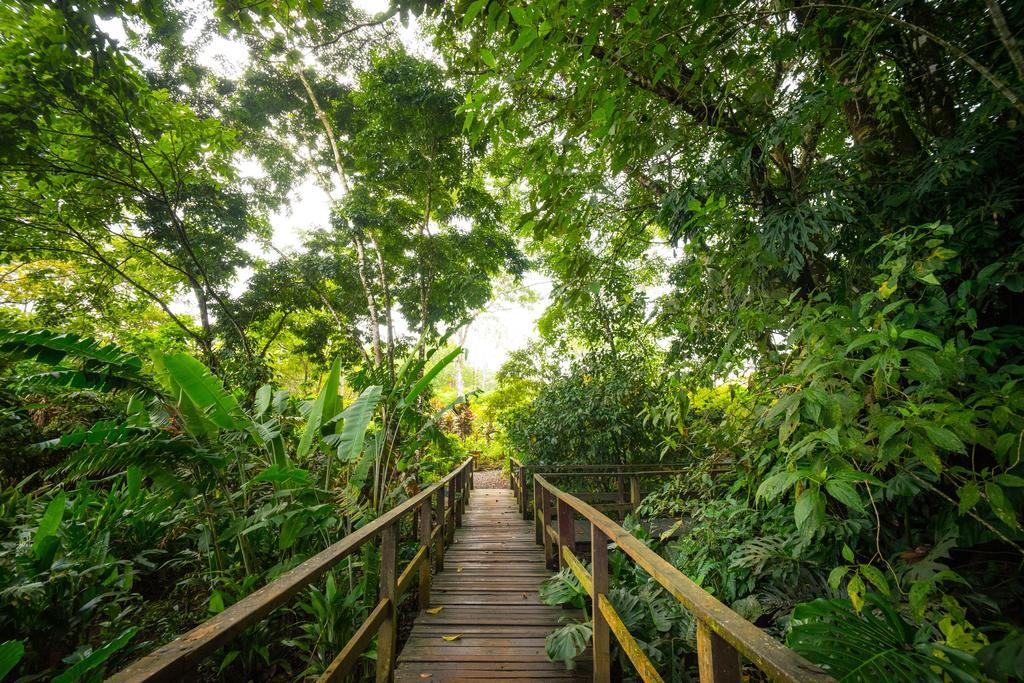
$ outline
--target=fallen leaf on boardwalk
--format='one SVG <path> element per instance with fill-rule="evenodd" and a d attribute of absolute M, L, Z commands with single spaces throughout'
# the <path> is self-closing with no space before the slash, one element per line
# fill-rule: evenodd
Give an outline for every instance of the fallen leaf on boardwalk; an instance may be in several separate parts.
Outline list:
<path fill-rule="evenodd" d="M 458 567 L 456 571 L 460 573 L 463 571 L 463 567 Z"/>
<path fill-rule="evenodd" d="M 427 608 L 425 611 L 430 614 L 437 614 L 441 612 L 444 608 L 443 606 L 439 606 L 437 607 L 431 608 Z"/>
<path fill-rule="evenodd" d="M 427 679 L 432 677 L 432 673 L 422 673 L 418 676 L 422 679 Z"/>
<path fill-rule="evenodd" d="M 457 634 L 455 635 L 441 635 L 442 639 L 449 642 L 457 640 L 461 638 L 461 634 Z"/>
<path fill-rule="evenodd" d="M 523 592 L 522 595 L 523 599 L 528 599 L 528 594 L 525 592 Z"/>

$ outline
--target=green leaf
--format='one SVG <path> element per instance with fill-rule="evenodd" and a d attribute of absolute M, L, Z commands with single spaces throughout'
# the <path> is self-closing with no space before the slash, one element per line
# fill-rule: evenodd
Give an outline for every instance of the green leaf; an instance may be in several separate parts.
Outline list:
<path fill-rule="evenodd" d="M 922 424 L 922 428 L 932 443 L 942 449 L 962 453 L 966 453 L 966 448 L 962 441 L 951 431 L 945 428 L 927 422 Z"/>
<path fill-rule="evenodd" d="M 225 610 L 225 605 L 223 595 L 220 590 L 213 590 L 208 606 L 208 614 L 218 614 Z"/>
<path fill-rule="evenodd" d="M 55 537 L 64 515 L 66 503 L 66 496 L 64 492 L 60 492 L 53 498 L 47 506 L 41 519 L 34 538 L 33 549 L 35 555 L 37 559 L 41 559 L 41 551 L 43 547 L 45 539 Z"/>
<path fill-rule="evenodd" d="M 235 398 L 225 390 L 221 380 L 213 375 L 205 365 L 187 354 L 182 353 L 162 356 L 161 361 L 174 390 L 179 406 L 186 400 L 192 404 L 197 412 L 221 429 L 232 430 L 245 428 L 247 420 L 241 419 L 242 412 Z M 193 411 L 182 411 L 188 416 Z"/>
<path fill-rule="evenodd" d="M 258 420 L 265 414 L 270 405 L 273 394 L 273 387 L 269 384 L 264 384 L 256 392 L 253 411 L 253 418 Z"/>
<path fill-rule="evenodd" d="M 842 555 L 845 560 L 852 563 L 854 560 L 854 554 L 852 550 L 848 545 L 844 543 L 841 552 Z"/>
<path fill-rule="evenodd" d="M 868 564 L 860 564 L 859 569 L 860 573 L 873 585 L 886 596 L 890 595 L 890 587 L 884 575 L 879 569 L 872 565 Z"/>
<path fill-rule="evenodd" d="M 372 419 L 381 396 L 382 387 L 375 385 L 366 388 L 360 395 L 342 414 L 344 423 L 339 442 L 337 453 L 340 462 L 351 462 L 362 451 L 366 430 Z"/>
<path fill-rule="evenodd" d="M 1006 487 L 1024 487 L 1024 478 L 1016 475 L 1006 473 L 1002 473 L 994 476 L 994 481 L 1000 485 Z"/>
<path fill-rule="evenodd" d="M 899 337 L 903 339 L 909 339 L 931 347 L 937 350 L 942 350 L 942 345 L 941 340 L 935 335 L 922 330 L 912 329 L 906 329 L 899 332 Z"/>
<path fill-rule="evenodd" d="M 998 518 L 1008 526 L 1014 529 L 1019 529 L 1019 523 L 1012 506 L 999 486 L 993 482 L 988 482 L 985 486 L 985 493 L 991 508 Z"/>
<path fill-rule="evenodd" d="M 974 507 L 980 499 L 980 491 L 977 482 L 973 481 L 969 481 L 962 486 L 957 491 L 959 499 L 958 511 L 961 516 Z"/>
<path fill-rule="evenodd" d="M 139 627 L 131 627 L 123 632 L 116 639 L 97 649 L 53 679 L 53 683 L 73 683 L 85 677 L 86 674 L 98 668 L 120 649 L 124 647 L 139 630 Z"/>
<path fill-rule="evenodd" d="M 15 667 L 22 658 L 24 654 L 24 645 L 22 641 L 6 641 L 0 645 L 0 680 L 3 680 L 6 675 Z"/>
<path fill-rule="evenodd" d="M 859 494 L 853 485 L 846 481 L 835 479 L 829 479 L 825 484 L 826 489 L 830 496 L 834 498 L 852 510 L 859 511 L 863 510 L 863 502 Z"/>
<path fill-rule="evenodd" d="M 804 490 L 797 500 L 794 510 L 794 516 L 798 528 L 806 534 L 812 533 L 819 528 L 825 519 L 824 502 L 819 490 L 815 488 L 809 488 Z"/>
<path fill-rule="evenodd" d="M 859 574 L 855 574 L 850 580 L 847 585 L 847 592 L 855 611 L 859 612 L 863 609 L 865 587 L 862 579 Z"/>
<path fill-rule="evenodd" d="M 485 48 L 481 48 L 479 52 L 481 58 L 488 67 L 495 69 L 497 65 L 496 60 L 493 54 L 489 49 Z"/>
<path fill-rule="evenodd" d="M 592 635 L 592 626 L 588 623 L 574 623 L 560 627 L 547 636 L 545 643 L 545 650 L 550 660 L 554 662 L 563 662 L 567 670 L 573 670 L 575 666 L 575 658 L 586 650 Z"/>
<path fill-rule="evenodd" d="M 770 502 L 776 499 L 783 493 L 793 487 L 796 482 L 800 480 L 801 476 L 799 472 L 794 471 L 792 472 L 780 472 L 769 477 L 761 483 L 756 492 L 756 499 Z"/>
<path fill-rule="evenodd" d="M 841 581 L 849 571 L 849 566 L 841 565 L 832 569 L 827 580 L 828 584 L 833 590 L 837 590 Z"/>
<path fill-rule="evenodd" d="M 477 16 L 487 5 L 489 0 L 475 0 L 467 9 L 462 22 L 463 28 L 467 28 Z"/>
<path fill-rule="evenodd" d="M 325 382 L 312 407 L 302 436 L 297 449 L 297 457 L 301 459 L 306 457 L 310 453 L 315 435 L 319 433 L 325 422 L 334 417 L 338 413 L 341 358 L 339 355 L 334 361 L 328 374 Z"/>

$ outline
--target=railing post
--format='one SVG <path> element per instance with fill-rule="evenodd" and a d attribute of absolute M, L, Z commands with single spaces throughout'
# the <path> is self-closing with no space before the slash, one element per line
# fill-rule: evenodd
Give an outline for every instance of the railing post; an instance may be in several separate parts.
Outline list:
<path fill-rule="evenodd" d="M 549 537 L 548 525 L 552 518 L 552 497 L 547 488 L 541 487 L 542 513 L 542 521 L 544 536 L 544 553 L 547 567 L 552 568 L 558 565 L 554 554 L 556 551 L 555 540 Z"/>
<path fill-rule="evenodd" d="M 393 681 L 397 642 L 397 563 L 399 527 L 397 520 L 385 526 L 381 533 L 381 559 L 379 577 L 379 594 L 381 599 L 388 598 L 390 602 L 387 613 L 378 630 L 377 662 L 376 679 L 377 683 L 389 683 Z"/>
<path fill-rule="evenodd" d="M 435 571 L 439 572 L 443 570 L 444 566 L 444 558 L 447 530 L 447 526 L 445 518 L 445 486 L 440 486 L 437 491 L 437 497 L 434 502 L 434 506 L 435 516 L 440 529 L 437 538 L 437 546 L 435 558 Z"/>
<path fill-rule="evenodd" d="M 459 529 L 462 525 L 462 510 L 464 502 L 464 485 L 463 481 L 464 471 L 460 471 L 454 478 L 455 488 L 458 496 L 453 499 L 454 507 L 454 526 Z"/>
<path fill-rule="evenodd" d="M 623 506 L 626 502 L 625 483 L 624 476 L 622 475 L 621 470 L 617 477 L 618 503 Z M 622 522 L 625 518 L 625 511 L 621 506 L 619 509 L 619 521 Z"/>
<path fill-rule="evenodd" d="M 517 469 L 520 494 L 520 511 L 524 520 L 529 519 L 529 508 L 526 487 L 525 466 L 519 465 Z"/>
<path fill-rule="evenodd" d="M 475 488 L 474 484 L 475 468 L 475 456 L 471 456 L 469 467 L 469 472 L 468 489 L 471 490 Z"/>
<path fill-rule="evenodd" d="M 630 476 L 630 506 L 634 512 L 639 505 L 641 500 L 640 493 L 639 479 L 635 476 Z"/>
<path fill-rule="evenodd" d="M 447 495 L 445 511 L 446 518 L 451 511 L 451 518 L 450 523 L 446 523 L 446 532 L 448 537 L 444 543 L 449 544 L 454 538 L 455 526 L 455 504 L 456 482 L 454 477 L 447 483 Z"/>
<path fill-rule="evenodd" d="M 572 507 L 567 503 L 557 498 L 557 512 L 559 540 L 557 551 L 558 553 L 558 564 L 560 569 L 565 569 L 568 565 L 563 554 L 563 549 L 567 547 L 575 554 L 575 525 Z"/>
<path fill-rule="evenodd" d="M 702 620 L 698 620 L 696 633 L 699 675 L 699 680 L 703 683 L 739 683 L 741 679 L 741 666 L 739 653 L 726 641 L 717 634 Z"/>
<path fill-rule="evenodd" d="M 543 527 L 542 514 L 539 508 L 541 501 L 540 485 L 535 477 L 533 483 L 533 493 L 532 506 L 535 530 L 535 543 L 541 546 L 544 542 L 544 535 L 545 531 Z"/>
<path fill-rule="evenodd" d="M 594 683 L 611 683 L 610 634 L 608 624 L 599 607 L 600 596 L 608 594 L 608 537 L 596 525 L 591 524 L 592 592 L 592 623 L 593 679 Z"/>
<path fill-rule="evenodd" d="M 425 549 L 427 554 L 419 569 L 419 606 L 421 610 L 430 606 L 431 571 L 430 562 L 432 524 L 431 519 L 431 502 L 429 498 L 423 501 L 419 513 L 419 538 L 420 546 Z"/>

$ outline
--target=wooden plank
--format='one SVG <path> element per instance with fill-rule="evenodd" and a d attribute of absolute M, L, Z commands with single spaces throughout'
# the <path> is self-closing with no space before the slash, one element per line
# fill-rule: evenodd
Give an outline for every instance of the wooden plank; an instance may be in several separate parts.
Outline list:
<path fill-rule="evenodd" d="M 419 608 L 422 610 L 430 606 L 431 573 L 429 553 L 432 546 L 433 535 L 431 515 L 432 511 L 430 498 L 423 502 L 420 509 L 419 530 L 420 552 L 423 552 L 425 561 L 421 562 L 419 570 L 418 595 Z"/>
<path fill-rule="evenodd" d="M 610 633 L 607 620 L 600 609 L 592 609 L 593 683 L 611 683 L 611 674 Z M 592 583 L 589 591 L 593 605 L 597 595 L 606 594 L 609 590 L 608 539 L 600 529 L 591 526 Z"/>
<path fill-rule="evenodd" d="M 343 680 L 351 670 L 377 634 L 377 630 L 392 606 L 388 599 L 382 599 L 378 604 L 317 681 L 317 683 L 334 683 Z"/>
<path fill-rule="evenodd" d="M 740 683 L 742 667 L 739 653 L 720 636 L 713 631 L 702 621 L 698 621 L 696 634 L 697 638 L 697 650 L 700 681 L 710 683 Z"/>
<path fill-rule="evenodd" d="M 559 567 L 563 570 L 566 566 L 563 556 L 565 550 L 575 550 L 575 526 L 572 508 L 566 502 L 559 500 L 557 503 L 557 512 L 559 560 Z"/>

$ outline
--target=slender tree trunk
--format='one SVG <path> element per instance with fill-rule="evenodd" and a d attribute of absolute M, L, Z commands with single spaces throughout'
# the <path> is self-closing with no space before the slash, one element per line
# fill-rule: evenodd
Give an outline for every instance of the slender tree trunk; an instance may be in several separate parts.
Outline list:
<path fill-rule="evenodd" d="M 387 276 L 382 250 L 376 240 L 371 236 L 371 242 L 377 254 L 377 265 L 381 289 L 383 294 L 384 311 L 386 324 L 386 354 L 389 376 L 393 383 L 395 379 L 395 355 L 394 340 L 393 305 L 389 278 Z"/>
<path fill-rule="evenodd" d="M 357 255 L 357 269 L 360 282 L 366 296 L 371 326 L 371 336 L 373 348 L 373 356 L 375 364 L 379 366 L 382 361 L 379 322 L 380 318 L 376 300 L 367 276 L 365 245 L 361 235 L 353 233 L 353 240 Z M 335 167 L 343 193 L 348 194 L 350 189 L 333 126 L 301 68 L 297 68 L 296 72 L 305 90 L 310 103 L 327 136 L 331 149 Z"/>

